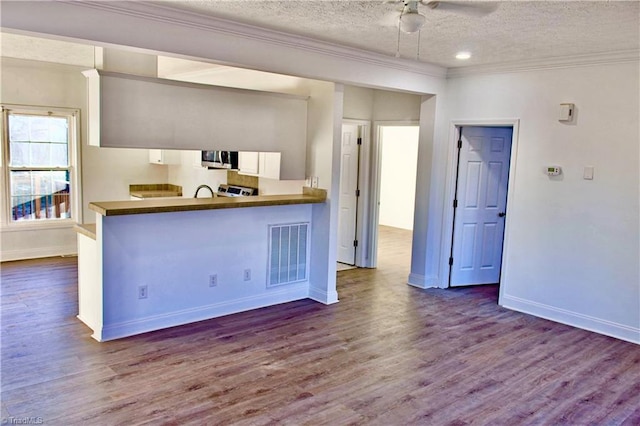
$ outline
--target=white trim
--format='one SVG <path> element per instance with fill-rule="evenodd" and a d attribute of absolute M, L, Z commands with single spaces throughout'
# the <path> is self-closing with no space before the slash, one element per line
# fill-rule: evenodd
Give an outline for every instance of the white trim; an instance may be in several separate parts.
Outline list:
<path fill-rule="evenodd" d="M 174 25 L 180 25 L 220 33 L 230 34 L 275 45 L 279 45 L 332 56 L 354 60 L 367 64 L 375 65 L 410 71 L 434 77 L 446 77 L 446 69 L 438 65 L 407 60 L 318 40 L 311 38 L 224 19 L 210 16 L 204 17 L 199 13 L 176 9 L 170 6 L 159 4 L 145 4 L 138 2 L 111 2 L 81 3 L 73 1 L 73 5 L 87 6 L 97 9 L 164 22 Z"/>
<path fill-rule="evenodd" d="M 454 120 L 450 121 L 449 139 L 447 153 L 446 184 L 441 238 L 440 275 L 441 279 L 437 286 L 441 288 L 448 288 L 450 275 L 449 256 L 452 246 L 451 236 L 453 231 L 453 209 L 451 208 L 455 195 L 456 166 L 457 158 L 455 154 L 459 132 L 459 127 L 473 126 L 478 127 L 509 127 L 513 128 L 512 135 L 510 165 L 506 212 L 511 211 L 513 200 L 513 190 L 515 186 L 516 166 L 519 126 L 519 119 L 489 119 L 487 120 Z M 506 265 L 505 261 L 508 250 L 510 216 L 508 214 L 505 218 L 505 224 L 501 273 L 501 281 L 504 282 Z M 500 285 L 500 295 L 505 286 Z"/>
<path fill-rule="evenodd" d="M 215 304 L 156 315 L 134 320 L 103 325 L 101 329 L 94 330 L 92 337 L 101 342 L 168 328 L 237 313 L 303 299 L 307 298 L 307 285 L 303 284 L 278 291 L 271 291 L 266 294 L 258 295 Z M 88 325 L 82 318 L 78 317 L 82 321 Z"/>
<path fill-rule="evenodd" d="M 533 71 L 540 70 L 566 68 L 630 62 L 635 62 L 640 60 L 640 51 L 635 49 L 620 51 L 596 54 L 580 55 L 558 58 L 548 58 L 541 60 L 527 60 L 521 61 L 487 65 L 482 65 L 463 67 L 455 67 L 447 69 L 447 79 L 463 77 L 472 75 L 489 74 Z"/>
<path fill-rule="evenodd" d="M 427 288 L 426 284 L 426 280 L 427 281 L 425 276 L 420 274 L 410 273 L 408 278 L 408 282 L 407 283 L 412 286 L 419 288 Z"/>
<path fill-rule="evenodd" d="M 22 232 L 29 231 L 40 231 L 60 229 L 72 229 L 77 223 L 81 223 L 80 221 L 73 218 L 58 219 L 53 219 L 38 221 L 20 221 L 14 222 L 9 226 L 4 226 L 0 229 L 0 233 Z"/>
<path fill-rule="evenodd" d="M 51 257 L 68 256 L 73 256 L 77 255 L 77 245 L 67 245 L 63 246 L 56 246 L 11 250 L 7 250 L 3 249 L 0 253 L 0 260 L 1 262 L 31 259 Z"/>
<path fill-rule="evenodd" d="M 640 345 L 640 328 L 624 325 L 575 312 L 536 302 L 520 298 L 515 296 L 502 294 L 501 298 L 500 305 L 508 309 L 521 312 L 545 319 L 605 335 Z"/>
<path fill-rule="evenodd" d="M 327 292 L 313 287 L 310 287 L 308 298 L 321 303 L 327 305 L 333 304 L 338 302 L 338 295 L 336 291 Z"/>
<path fill-rule="evenodd" d="M 82 2 L 62 0 L 58 2 L 62 10 L 67 10 L 66 16 L 75 16 L 82 14 L 82 10 L 72 10 L 79 7 L 109 14 L 113 14 L 151 21 L 167 25 L 184 27 L 194 30 L 210 32 L 212 38 L 222 34 L 279 47 L 359 62 L 366 65 L 377 66 L 414 73 L 437 78 L 445 78 L 446 68 L 434 64 L 393 57 L 378 53 L 318 40 L 311 38 L 224 19 L 188 11 L 176 9 L 164 4 L 152 4 L 144 2 Z M 20 4 L 10 10 L 4 10 L 3 23 L 6 29 L 28 30 L 18 14 L 27 13 L 30 5 Z M 96 43 L 104 40 L 90 40 L 72 36 L 77 28 L 66 28 L 62 34 L 55 28 L 49 28 L 50 34 L 57 34 L 61 39 Z M 232 65 L 243 65 L 229 62 L 219 62 Z M 100 43 L 101 46 L 108 46 L 108 43 Z"/>
<path fill-rule="evenodd" d="M 408 278 L 408 284 L 414 287 L 423 289 L 432 288 L 437 288 L 439 280 L 437 276 L 427 276 L 419 274 L 411 273 Z"/>

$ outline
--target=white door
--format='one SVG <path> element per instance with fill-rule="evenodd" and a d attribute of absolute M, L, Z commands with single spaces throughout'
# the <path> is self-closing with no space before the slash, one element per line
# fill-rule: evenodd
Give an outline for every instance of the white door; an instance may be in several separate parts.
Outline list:
<path fill-rule="evenodd" d="M 358 188 L 358 125 L 354 124 L 343 124 L 342 129 L 342 136 L 340 182 L 339 215 L 338 224 L 338 246 L 337 261 L 354 266 L 355 262 L 356 221 L 357 205 L 357 197 L 356 192 Z"/>
<path fill-rule="evenodd" d="M 459 163 L 456 194 L 457 204 L 455 212 L 451 266 L 450 285 L 456 286 L 498 283 L 500 279 L 508 181 L 512 134 L 512 128 L 470 127 L 463 127 L 461 139 L 462 143 L 459 152 Z"/>

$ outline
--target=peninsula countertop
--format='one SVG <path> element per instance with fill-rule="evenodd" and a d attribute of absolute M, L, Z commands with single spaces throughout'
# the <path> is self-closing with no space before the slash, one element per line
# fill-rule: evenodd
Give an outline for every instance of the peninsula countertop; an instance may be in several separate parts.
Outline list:
<path fill-rule="evenodd" d="M 172 199 L 159 198 L 136 201 L 115 201 L 93 202 L 88 205 L 90 209 L 104 216 L 176 212 L 204 210 L 255 207 L 304 204 L 322 203 L 326 201 L 326 190 L 315 188 L 303 187 L 303 194 L 270 195 L 239 197 L 188 198 Z"/>

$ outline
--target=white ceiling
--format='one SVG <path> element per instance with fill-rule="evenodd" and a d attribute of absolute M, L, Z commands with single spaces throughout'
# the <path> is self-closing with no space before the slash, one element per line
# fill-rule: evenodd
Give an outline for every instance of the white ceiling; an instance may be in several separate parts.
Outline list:
<path fill-rule="evenodd" d="M 523 61 L 552 59 L 576 56 L 640 50 L 640 1 L 512 1 L 492 2 L 499 7 L 487 16 L 470 16 L 430 9 L 422 4 L 419 11 L 426 16 L 426 24 L 420 35 L 420 60 L 451 68 L 460 66 L 497 64 Z M 396 54 L 398 39 L 396 20 L 398 5 L 379 0 L 364 1 L 286 0 L 165 0 L 155 3 L 162 6 L 231 20 L 393 56 Z M 417 59 L 418 35 L 401 33 L 400 38 L 400 53 L 403 58 Z M 464 62 L 455 59 L 455 53 L 462 50 L 472 52 L 472 58 Z"/>

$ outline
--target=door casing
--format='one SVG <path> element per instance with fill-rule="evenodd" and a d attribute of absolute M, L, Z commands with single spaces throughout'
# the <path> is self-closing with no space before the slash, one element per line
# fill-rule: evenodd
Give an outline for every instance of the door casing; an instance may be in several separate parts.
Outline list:
<path fill-rule="evenodd" d="M 513 191 L 515 187 L 519 127 L 519 119 L 496 119 L 494 120 L 451 120 L 450 125 L 448 151 L 448 161 L 445 196 L 440 259 L 440 288 L 447 288 L 450 278 L 449 254 L 452 248 L 453 218 L 453 201 L 455 197 L 456 166 L 457 160 L 457 143 L 461 127 L 469 126 L 480 127 L 513 127 L 507 198 L 506 211 L 512 211 L 513 197 Z M 503 292 L 507 278 L 510 228 L 510 216 L 508 213 L 505 218 L 505 224 L 501 271 L 500 300 Z"/>

